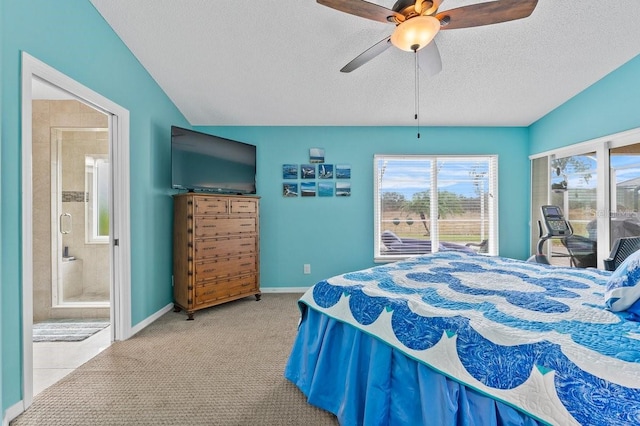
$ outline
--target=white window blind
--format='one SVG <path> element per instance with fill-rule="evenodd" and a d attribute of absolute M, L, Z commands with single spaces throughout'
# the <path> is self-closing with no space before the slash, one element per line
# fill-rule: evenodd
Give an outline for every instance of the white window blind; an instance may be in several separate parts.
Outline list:
<path fill-rule="evenodd" d="M 407 156 L 375 155 L 374 160 L 375 180 L 375 204 L 374 208 L 375 232 L 374 256 L 378 261 L 395 260 L 409 256 L 445 250 L 470 250 L 495 255 L 498 251 L 497 218 L 497 156 L 429 156 L 415 155 Z"/>

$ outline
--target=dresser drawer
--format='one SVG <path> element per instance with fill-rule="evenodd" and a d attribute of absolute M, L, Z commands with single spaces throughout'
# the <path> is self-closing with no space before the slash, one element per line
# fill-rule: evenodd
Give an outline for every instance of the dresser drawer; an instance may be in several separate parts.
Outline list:
<path fill-rule="evenodd" d="M 219 258 L 202 261 L 198 261 L 194 262 L 195 268 L 195 281 L 196 283 L 208 280 L 220 278 L 225 278 L 247 274 L 252 274 L 256 272 L 256 256 L 252 254 L 242 256 L 223 258 Z"/>
<path fill-rule="evenodd" d="M 240 199 L 230 199 L 230 205 L 229 210 L 230 214 L 256 214 L 258 204 L 256 200 L 250 199 L 246 200 Z"/>
<path fill-rule="evenodd" d="M 199 305 L 211 303 L 221 299 L 225 299 L 242 294 L 253 294 L 258 290 L 256 275 L 251 276 L 236 277 L 226 280 L 211 282 L 207 282 L 195 287 L 195 305 Z"/>
<path fill-rule="evenodd" d="M 219 257 L 223 257 L 233 255 L 256 253 L 256 238 L 253 234 L 248 236 L 238 237 L 226 237 L 214 239 L 198 240 L 195 241 L 195 260 L 199 260 L 204 258 Z"/>
<path fill-rule="evenodd" d="M 209 197 L 195 197 L 194 215 L 199 215 L 228 214 L 228 200 L 223 198 Z"/>
<path fill-rule="evenodd" d="M 246 218 L 219 218 L 197 217 L 195 219 L 195 238 L 211 237 L 234 234 L 251 233 L 256 233 L 256 218 L 252 217 Z"/>

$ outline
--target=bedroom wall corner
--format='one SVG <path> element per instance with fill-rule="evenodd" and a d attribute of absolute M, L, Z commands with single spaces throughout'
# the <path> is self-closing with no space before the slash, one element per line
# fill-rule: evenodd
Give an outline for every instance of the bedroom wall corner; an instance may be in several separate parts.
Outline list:
<path fill-rule="evenodd" d="M 638 55 L 552 111 L 534 123 L 530 127 L 530 145 L 529 154 L 535 154 L 640 127 L 640 116 L 636 113 L 640 108 L 640 87 L 637 83 L 637 77 L 640 73 L 640 55 Z"/>

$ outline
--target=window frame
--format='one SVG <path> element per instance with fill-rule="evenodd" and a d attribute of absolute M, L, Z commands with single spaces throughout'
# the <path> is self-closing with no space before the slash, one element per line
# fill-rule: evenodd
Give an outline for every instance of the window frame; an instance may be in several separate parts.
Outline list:
<path fill-rule="evenodd" d="M 498 155 L 494 154 L 470 155 L 402 154 L 374 154 L 373 162 L 374 186 L 374 262 L 378 263 L 391 262 L 406 259 L 417 254 L 386 254 L 381 251 L 383 246 L 381 241 L 382 229 L 381 223 L 382 201 L 380 189 L 380 171 L 378 167 L 379 161 L 405 159 L 415 161 L 423 160 L 431 162 L 430 171 L 430 184 L 429 189 L 438 187 L 438 162 L 444 160 L 476 161 L 486 160 L 488 164 L 488 195 L 487 211 L 489 226 L 487 233 L 488 245 L 486 254 L 494 256 L 499 253 L 498 182 Z M 430 232 L 430 238 L 434 253 L 439 251 L 438 247 L 440 243 L 438 217 L 438 191 L 435 191 L 435 202 L 430 202 L 429 226 Z"/>
<path fill-rule="evenodd" d="M 109 244 L 110 238 L 110 230 L 104 235 L 99 235 L 99 204 L 100 200 L 98 187 L 100 186 L 98 180 L 106 180 L 106 185 L 110 187 L 111 183 L 109 174 L 110 168 L 108 155 L 104 154 L 87 154 L 85 157 L 85 195 L 87 198 L 85 201 L 85 224 L 86 228 L 85 233 L 86 239 L 85 244 Z M 99 162 L 105 164 L 107 168 L 107 173 L 103 176 L 98 166 Z M 111 204 L 108 198 L 107 203 Z"/>
<path fill-rule="evenodd" d="M 626 146 L 640 143 L 640 127 L 617 133 L 535 154 L 529 156 L 531 166 L 532 165 L 534 160 L 547 158 L 549 167 L 552 159 L 580 155 L 590 152 L 595 152 L 597 159 L 597 190 L 596 201 L 597 241 L 605 241 L 606 244 L 597 244 L 597 264 L 599 269 L 604 269 L 604 260 L 610 255 L 610 217 L 607 213 L 611 211 L 610 206 L 611 191 L 610 186 L 611 181 L 610 174 L 610 150 Z M 535 210 L 537 201 L 533 195 L 534 190 L 533 168 L 531 167 L 530 210 L 530 246 L 534 247 L 537 241 L 537 222 L 539 214 Z M 547 200 L 550 201 L 550 191 Z"/>

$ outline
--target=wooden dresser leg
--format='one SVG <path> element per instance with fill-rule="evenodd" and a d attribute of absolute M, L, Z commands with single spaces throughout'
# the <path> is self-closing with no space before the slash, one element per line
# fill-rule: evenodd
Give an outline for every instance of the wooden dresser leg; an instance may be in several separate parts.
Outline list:
<path fill-rule="evenodd" d="M 261 293 L 256 293 L 258 294 L 255 294 L 256 301 L 262 300 L 261 299 Z"/>
<path fill-rule="evenodd" d="M 193 315 L 194 317 L 194 313 L 187 313 L 188 316 L 187 321 L 191 321 L 194 320 Z"/>
<path fill-rule="evenodd" d="M 180 312 L 181 310 L 182 309 L 178 306 L 174 304 L 173 312 Z"/>

